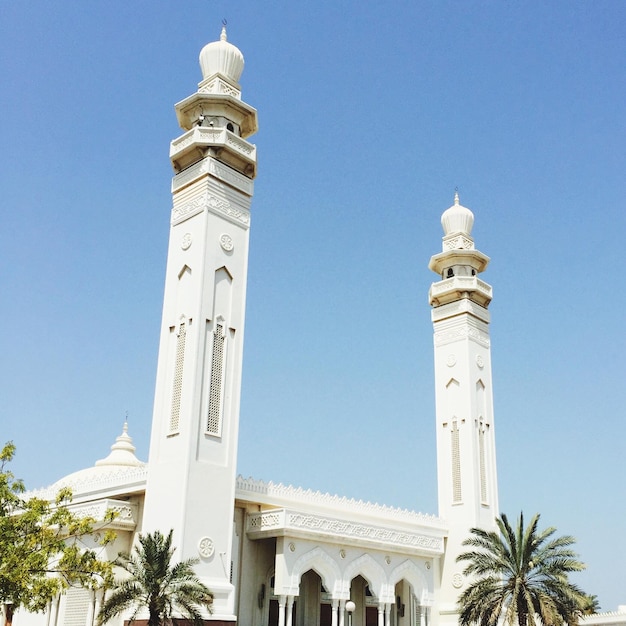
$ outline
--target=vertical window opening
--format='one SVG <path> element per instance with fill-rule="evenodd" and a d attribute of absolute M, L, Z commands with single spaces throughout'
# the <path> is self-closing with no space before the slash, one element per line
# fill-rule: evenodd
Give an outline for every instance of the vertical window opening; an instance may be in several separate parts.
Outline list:
<path fill-rule="evenodd" d="M 459 437 L 459 432 L 456 419 L 454 420 L 451 432 L 451 440 L 452 452 L 451 456 L 452 466 L 453 492 L 453 502 L 458 503 L 462 501 L 461 482 L 460 452 Z"/>
<path fill-rule="evenodd" d="M 176 347 L 175 366 L 172 393 L 172 399 L 169 429 L 170 433 L 178 432 L 179 428 L 180 406 L 182 390 L 183 373 L 186 331 L 184 322 L 180 324 Z"/>
<path fill-rule="evenodd" d="M 212 352 L 210 376 L 209 389 L 209 402 L 207 420 L 207 433 L 219 436 L 221 431 L 223 396 L 223 381 L 225 338 L 224 327 L 223 323 L 218 322 L 215 326 L 212 339 Z"/>
<path fill-rule="evenodd" d="M 485 449 L 485 428 L 483 424 L 479 422 L 479 443 L 480 483 L 481 501 L 483 504 L 487 504 L 487 489 L 486 472 Z"/>

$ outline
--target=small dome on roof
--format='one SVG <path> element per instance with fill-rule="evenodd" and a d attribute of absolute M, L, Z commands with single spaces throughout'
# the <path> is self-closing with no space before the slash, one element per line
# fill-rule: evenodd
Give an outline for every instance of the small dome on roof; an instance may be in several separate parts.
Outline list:
<path fill-rule="evenodd" d="M 224 23 L 219 41 L 208 43 L 201 51 L 199 57 L 200 64 L 204 80 L 217 73 L 221 74 L 237 84 L 244 68 L 244 56 L 238 48 L 227 41 L 226 26 Z"/>
<path fill-rule="evenodd" d="M 111 452 L 106 458 L 96 461 L 95 466 L 113 465 L 118 466 L 138 466 L 143 464 L 134 454 L 136 449 L 132 442 L 132 438 L 128 434 L 128 425 L 126 421 L 123 427 L 123 431 L 121 435 L 117 437 L 115 442 L 111 447 Z"/>
<path fill-rule="evenodd" d="M 474 216 L 471 210 L 459 204 L 459 193 L 455 191 L 454 204 L 442 214 L 441 221 L 445 236 L 455 233 L 462 233 L 470 236 L 474 221 Z"/>
<path fill-rule="evenodd" d="M 122 433 L 111 447 L 111 453 L 105 458 L 97 461 L 94 466 L 77 471 L 62 478 L 49 487 L 31 492 L 30 496 L 34 496 L 52 499 L 61 488 L 70 487 L 75 496 L 96 490 L 114 488 L 145 481 L 147 474 L 147 464 L 139 460 L 135 455 L 135 447 L 128 432 L 128 426 L 125 422 Z"/>

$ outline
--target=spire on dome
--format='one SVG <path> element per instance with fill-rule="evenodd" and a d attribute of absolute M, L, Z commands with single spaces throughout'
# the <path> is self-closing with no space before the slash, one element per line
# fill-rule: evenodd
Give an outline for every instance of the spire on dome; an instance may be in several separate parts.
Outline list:
<path fill-rule="evenodd" d="M 442 226 L 446 237 L 456 233 L 460 233 L 469 237 L 471 233 L 474 221 L 474 216 L 471 210 L 461 205 L 459 198 L 458 189 L 456 189 L 454 196 L 454 204 L 444 212 L 441 218 Z"/>
<path fill-rule="evenodd" d="M 111 465 L 134 466 L 143 465 L 135 455 L 135 447 L 133 444 L 132 439 L 128 434 L 128 424 L 125 420 L 122 434 L 116 438 L 115 442 L 111 447 L 111 452 L 106 458 L 96 461 L 95 466 Z"/>
<path fill-rule="evenodd" d="M 219 41 L 215 41 L 208 44 L 201 50 L 199 58 L 200 64 L 204 80 L 216 74 L 219 74 L 233 83 L 237 84 L 241 75 L 244 65 L 244 57 L 240 50 L 235 46 L 228 42 L 226 28 L 226 20 L 222 20 L 222 28 Z"/>

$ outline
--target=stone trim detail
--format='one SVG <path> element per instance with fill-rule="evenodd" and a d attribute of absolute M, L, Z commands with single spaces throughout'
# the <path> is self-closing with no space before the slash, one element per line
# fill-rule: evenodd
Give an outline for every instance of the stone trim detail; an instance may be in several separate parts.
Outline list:
<path fill-rule="evenodd" d="M 107 511 L 113 511 L 116 515 L 115 519 L 106 526 L 115 529 L 135 529 L 137 522 L 137 504 L 109 499 L 104 499 L 95 502 L 80 504 L 72 504 L 68 507 L 70 511 L 79 517 L 91 517 L 97 521 L 103 521 Z"/>
<path fill-rule="evenodd" d="M 340 510 L 364 514 L 373 514 L 396 520 L 428 525 L 439 528 L 446 528 L 445 522 L 436 516 L 359 500 L 279 483 L 267 482 L 250 478 L 245 478 L 239 475 L 236 482 L 237 499 L 257 501 L 259 494 L 279 499 L 331 507 Z"/>
<path fill-rule="evenodd" d="M 236 208 L 227 201 L 209 193 L 205 194 L 186 203 L 181 206 L 175 206 L 172 210 L 171 224 L 176 225 L 192 217 L 206 209 L 214 213 L 218 213 L 243 226 L 248 227 L 250 223 L 250 214 L 248 210 Z"/>
<path fill-rule="evenodd" d="M 486 348 L 490 348 L 490 339 L 488 334 L 483 332 L 476 328 L 465 326 L 464 327 L 447 329 L 444 331 L 435 332 L 434 337 L 434 342 L 435 346 L 441 346 L 466 338 L 471 340 Z"/>
<path fill-rule="evenodd" d="M 74 498 L 83 494 L 103 490 L 107 488 L 124 488 L 124 492 L 135 491 L 130 487 L 136 484 L 143 487 L 146 483 L 148 471 L 147 464 L 142 463 L 142 465 L 105 468 L 101 467 L 89 468 L 68 476 L 48 487 L 27 492 L 24 497 L 30 498 L 34 497 L 47 500 L 53 500 L 60 489 L 67 487 L 72 489 Z"/>
<path fill-rule="evenodd" d="M 391 545 L 403 549 L 412 548 L 420 552 L 424 551 L 437 554 L 443 553 L 443 537 L 408 532 L 371 524 L 360 523 L 290 510 L 284 509 L 248 515 L 247 532 L 254 536 L 261 529 L 267 533 L 274 531 L 278 534 L 285 534 L 285 531 L 303 531 L 319 537 L 320 535 L 334 539 L 341 538 L 343 542 L 355 541 L 372 543 L 387 547 Z"/>
<path fill-rule="evenodd" d="M 241 91 L 225 81 L 219 76 L 215 75 L 215 76 L 199 83 L 198 88 L 198 93 L 216 93 L 230 95 L 240 100 L 241 100 Z"/>

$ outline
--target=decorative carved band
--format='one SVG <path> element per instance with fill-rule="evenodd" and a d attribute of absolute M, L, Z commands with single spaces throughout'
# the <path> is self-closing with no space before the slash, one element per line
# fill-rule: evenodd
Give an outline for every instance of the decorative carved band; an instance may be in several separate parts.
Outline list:
<path fill-rule="evenodd" d="M 172 225 L 180 223 L 202 211 L 205 208 L 214 213 L 219 213 L 229 218 L 234 221 L 247 227 L 250 223 L 250 214 L 248 210 L 233 207 L 228 201 L 219 198 L 209 193 L 206 193 L 201 196 L 194 199 L 180 206 L 173 207 L 171 221 Z"/>
<path fill-rule="evenodd" d="M 443 251 L 454 249 L 463 249 L 472 250 L 476 247 L 472 239 L 466 236 L 460 234 L 449 238 L 443 238 Z"/>
<path fill-rule="evenodd" d="M 490 348 L 490 340 L 489 335 L 471 326 L 465 325 L 461 327 L 447 329 L 443 331 L 435 332 L 434 337 L 434 342 L 435 346 L 441 346 L 466 338 L 474 341 L 483 347 Z"/>
<path fill-rule="evenodd" d="M 225 182 L 248 196 L 252 196 L 254 189 L 254 183 L 250 179 L 227 166 L 219 163 L 212 158 L 208 157 L 175 175 L 172 181 L 172 192 L 175 192 L 199 178 L 208 173 Z"/>
<path fill-rule="evenodd" d="M 217 93 L 230 95 L 240 100 L 241 100 L 241 91 L 234 87 L 218 76 L 211 78 L 198 84 L 198 93 Z"/>
<path fill-rule="evenodd" d="M 381 516 L 387 519 L 407 521 L 413 524 L 425 524 L 431 527 L 444 528 L 445 524 L 441 519 L 433 515 L 425 514 L 405 509 L 401 509 L 313 490 L 280 483 L 266 482 L 249 478 L 245 478 L 239 475 L 236 484 L 238 499 L 258 502 L 258 494 L 264 495 L 263 501 L 270 501 L 275 505 L 288 506 L 298 502 L 303 502 L 309 504 L 314 503 L 322 507 L 329 507 L 359 514 L 363 514 Z"/>
<path fill-rule="evenodd" d="M 437 531 L 432 535 L 412 533 L 397 529 L 316 515 L 283 509 L 248 515 L 247 531 L 253 535 L 260 533 L 272 535 L 282 534 L 286 531 L 308 531 L 317 536 L 321 535 L 334 538 L 339 538 L 346 543 L 353 541 L 365 541 L 386 546 L 396 546 L 403 549 L 412 548 L 416 550 L 437 553 L 443 553 L 443 538 L 438 535 Z"/>

